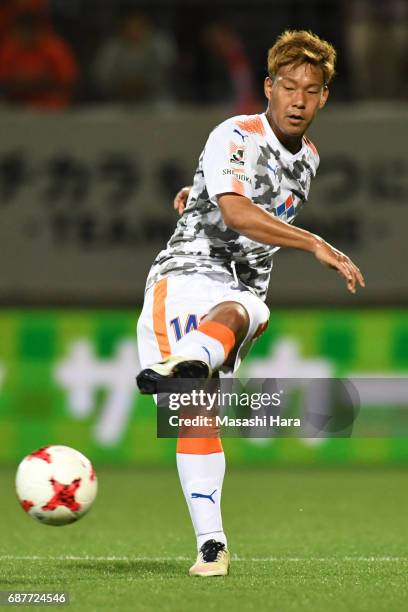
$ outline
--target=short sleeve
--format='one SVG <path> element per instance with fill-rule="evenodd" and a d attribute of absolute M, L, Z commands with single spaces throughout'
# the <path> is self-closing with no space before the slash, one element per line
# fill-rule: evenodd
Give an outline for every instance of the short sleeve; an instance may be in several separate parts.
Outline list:
<path fill-rule="evenodd" d="M 203 171 L 209 198 L 215 201 L 216 196 L 221 193 L 234 192 L 252 200 L 256 160 L 256 145 L 251 136 L 244 133 L 230 120 L 216 127 L 210 135 L 206 144 L 203 155 Z"/>

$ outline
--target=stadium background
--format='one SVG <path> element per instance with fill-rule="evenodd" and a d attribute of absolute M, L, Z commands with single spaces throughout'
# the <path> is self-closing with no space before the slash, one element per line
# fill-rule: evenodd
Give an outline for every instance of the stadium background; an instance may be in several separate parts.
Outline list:
<path fill-rule="evenodd" d="M 349 254 L 366 274 L 367 288 L 349 296 L 341 280 L 303 253 L 280 252 L 275 259 L 268 300 L 272 322 L 244 364 L 243 375 L 271 377 L 277 364 L 297 376 L 310 365 L 333 376 L 406 377 L 408 373 L 408 334 L 406 252 L 408 154 L 405 142 L 407 118 L 407 6 L 402 1 L 375 2 L 338 0 L 229 2 L 115 2 L 111 0 L 6 0 L 0 8 L 0 48 L 12 31 L 14 18 L 22 11 L 40 11 L 45 24 L 64 40 L 77 64 L 69 95 L 55 108 L 13 95 L 0 60 L 0 458 L 5 515 L 14 519 L 11 478 L 18 461 L 34 448 L 51 443 L 72 445 L 87 454 L 106 477 L 103 498 L 109 507 L 109 486 L 117 497 L 129 486 L 128 467 L 145 502 L 156 499 L 155 478 L 165 487 L 174 470 L 175 441 L 156 439 L 156 415 L 152 400 L 138 395 L 133 382 L 138 367 L 135 332 L 146 274 L 154 255 L 162 248 L 177 219 L 171 204 L 176 190 L 189 183 L 209 129 L 232 113 L 261 111 L 266 50 L 284 27 L 311 29 L 334 43 L 340 56 L 328 106 L 319 116 L 311 134 L 323 161 L 298 225 L 315 231 Z M 270 487 L 263 468 L 271 469 L 271 480 L 286 493 L 308 482 L 309 492 L 324 478 L 319 470 L 328 469 L 332 490 L 355 481 L 355 501 L 365 482 L 394 485 L 402 494 L 402 480 L 390 470 L 382 481 L 381 469 L 404 468 L 408 461 L 406 438 L 293 440 L 224 440 L 231 480 L 229 517 L 235 525 L 231 499 L 250 478 L 242 468 L 252 468 L 252 481 Z M 141 74 L 157 70 L 163 86 L 146 96 L 139 82 L 132 93 L 104 88 L 96 78 L 95 63 L 99 50 L 117 30 L 117 17 L 134 11 L 149 23 L 147 36 L 168 52 L 146 59 Z M 27 534 L 32 554 L 48 550 L 39 533 L 28 532 L 23 516 L 9 530 L 4 522 L 2 545 L 16 546 L 15 534 Z M 346 554 L 359 548 L 351 528 L 339 549 Z M 67 552 L 83 551 L 78 539 L 59 534 Z M 391 550 L 379 523 L 376 530 L 377 552 Z M 181 536 L 169 535 L 175 554 L 186 554 Z M 396 555 L 404 527 L 393 517 Z M 317 556 L 327 555 L 323 534 L 314 549 Z M 111 554 L 96 534 L 95 554 Z M 287 553 L 285 537 L 274 542 L 274 551 Z M 106 526 L 100 509 L 90 530 Z M 250 528 L 246 522 L 245 535 L 249 551 L 263 549 L 249 543 Z M 141 554 L 152 552 L 138 533 Z M 221 43 L 227 39 L 234 50 L 231 58 Z M 122 525 L 125 535 L 134 521 L 128 516 Z M 120 467 L 114 478 L 103 466 Z M 148 520 L 136 502 L 138 521 Z M 122 554 L 131 553 L 123 535 Z M 369 507 L 368 496 L 363 501 L 365 521 Z M 317 510 L 325 517 L 324 499 Z M 121 599 L 119 589 L 110 610 Z M 178 490 L 173 502 L 181 508 Z M 23 568 L 21 583 L 29 581 Z M 364 550 L 373 551 L 371 539 Z"/>
<path fill-rule="evenodd" d="M 54 440 L 78 446 L 103 462 L 172 463 L 174 443 L 154 440 L 155 411 L 149 399 L 141 399 L 132 384 L 136 370 L 135 327 L 149 264 L 170 235 L 176 219 L 171 200 L 179 187 L 190 182 L 199 152 L 211 127 L 235 111 L 263 109 L 261 84 L 265 71 L 265 51 L 283 26 L 312 28 L 338 46 L 339 62 L 329 105 L 320 115 L 311 133 L 323 160 L 307 206 L 297 223 L 322 235 L 356 260 L 366 276 L 367 288 L 354 296 L 348 295 L 339 279 L 300 252 L 279 252 L 270 286 L 271 326 L 246 362 L 264 360 L 264 369 L 280 346 L 293 342 L 300 361 L 321 358 L 336 376 L 358 371 L 370 376 L 405 375 L 408 368 L 408 318 L 403 308 L 408 298 L 404 253 L 407 212 L 407 154 L 403 135 L 408 115 L 401 34 L 407 17 L 400 2 L 391 2 L 386 10 L 380 3 L 327 1 L 256 3 L 256 17 L 242 3 L 232 12 L 226 2 L 209 16 L 203 3 L 113 3 L 18 0 L 3 5 L 3 44 L 12 31 L 13 21 L 23 12 L 37 12 L 65 43 L 77 62 L 77 81 L 71 97 L 58 109 L 27 99 L 12 98 L 3 75 L 3 103 L 0 109 L 0 239 L 2 254 L 0 262 L 0 377 L 1 461 L 14 462 L 31 449 Z M 108 89 L 102 94 L 93 71 L 99 48 L 113 35 L 126 14 L 137 20 L 150 20 L 145 44 L 166 40 L 173 62 L 164 69 L 160 54 L 148 56 L 143 70 L 159 71 L 167 86 L 154 93 L 124 98 Z M 294 442 L 270 442 L 263 447 L 239 440 L 229 442 L 230 462 L 245 460 L 268 462 L 399 461 L 407 459 L 397 442 L 325 440 L 317 448 Z M 375 87 L 384 76 L 377 50 L 378 42 L 391 54 L 401 54 L 399 76 Z M 83 350 L 89 355 L 82 389 L 57 377 L 61 362 L 80 369 Z M 218 38 L 227 39 L 234 52 L 227 59 Z M 354 78 L 353 67 L 366 58 L 365 72 Z M 92 374 L 98 364 L 106 366 L 106 374 Z M 373 81 L 369 58 L 377 58 Z M 251 94 L 243 98 L 240 78 Z M 127 381 L 119 365 L 121 359 L 128 375 Z M 358 85 L 362 78 L 367 86 L 363 92 Z"/>

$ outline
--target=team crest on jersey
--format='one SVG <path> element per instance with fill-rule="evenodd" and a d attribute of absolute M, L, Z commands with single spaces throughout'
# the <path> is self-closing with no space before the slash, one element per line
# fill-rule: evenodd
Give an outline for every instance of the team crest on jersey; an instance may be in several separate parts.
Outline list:
<path fill-rule="evenodd" d="M 234 143 L 230 143 L 230 163 L 233 165 L 240 167 L 244 166 L 245 162 L 245 147 L 241 145 L 237 145 Z"/>

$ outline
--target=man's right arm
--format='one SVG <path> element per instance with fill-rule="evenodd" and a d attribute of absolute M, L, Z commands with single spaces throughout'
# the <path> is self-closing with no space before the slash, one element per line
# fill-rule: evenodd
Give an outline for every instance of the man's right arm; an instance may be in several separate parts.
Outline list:
<path fill-rule="evenodd" d="M 364 288 L 364 279 L 359 269 L 348 256 L 336 249 L 320 237 L 307 231 L 289 224 L 279 219 L 256 205 L 246 197 L 233 193 L 224 193 L 217 196 L 219 206 L 225 223 L 229 228 L 257 242 L 275 246 L 298 249 L 310 252 L 322 263 L 336 270 L 346 280 L 348 291 L 355 293 L 357 284 Z"/>

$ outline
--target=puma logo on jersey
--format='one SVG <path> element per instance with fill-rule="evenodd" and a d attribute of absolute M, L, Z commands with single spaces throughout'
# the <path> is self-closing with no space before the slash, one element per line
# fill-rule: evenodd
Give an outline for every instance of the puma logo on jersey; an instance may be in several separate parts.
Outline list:
<path fill-rule="evenodd" d="M 278 167 L 273 168 L 268 162 L 266 165 L 268 169 L 272 171 L 274 173 L 275 177 L 278 169 Z"/>
<path fill-rule="evenodd" d="M 233 132 L 233 133 L 237 133 L 242 139 L 243 142 L 245 142 L 245 138 L 248 138 L 248 135 L 243 135 L 238 129 L 234 129 Z"/>

